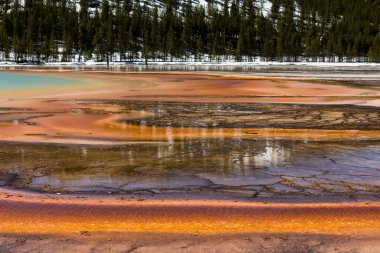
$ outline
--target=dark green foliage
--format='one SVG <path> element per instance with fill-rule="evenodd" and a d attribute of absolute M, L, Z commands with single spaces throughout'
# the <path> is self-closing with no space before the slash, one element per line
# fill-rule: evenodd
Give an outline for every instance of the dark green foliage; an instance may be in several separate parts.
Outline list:
<path fill-rule="evenodd" d="M 94 58 L 99 61 L 152 60 L 173 61 L 204 60 L 221 61 L 234 59 L 238 61 L 254 61 L 260 56 L 262 60 L 273 61 L 357 61 L 380 62 L 380 0 L 270 0 L 270 10 L 265 10 L 261 0 L 209 0 L 207 6 L 195 5 L 193 0 L 102 0 L 79 0 L 79 8 L 73 1 L 61 0 L 26 0 L 23 6 L 19 0 L 0 0 L 0 44 L 1 60 L 36 60 L 53 61 L 59 59 L 63 61 L 82 60 Z"/>

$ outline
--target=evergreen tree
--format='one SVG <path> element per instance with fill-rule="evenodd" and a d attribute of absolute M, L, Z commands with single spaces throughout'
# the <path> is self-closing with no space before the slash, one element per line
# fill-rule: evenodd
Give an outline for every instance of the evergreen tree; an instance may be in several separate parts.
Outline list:
<path fill-rule="evenodd" d="M 232 57 L 239 61 L 245 60 L 254 61 L 258 55 L 262 60 L 296 61 L 300 60 L 323 61 L 379 61 L 380 1 L 324 0 L 270 0 L 271 8 L 268 13 L 263 8 L 262 1 L 252 0 L 208 0 L 206 5 L 196 4 L 190 0 L 103 0 L 101 5 L 98 1 L 88 0 L 73 1 L 63 0 L 0 0 L 0 49 L 2 60 L 11 59 L 16 61 L 39 60 L 49 61 L 59 59 L 63 61 L 82 60 L 90 59 L 94 53 L 98 61 L 157 59 L 169 60 L 180 59 L 187 61 L 191 57 L 199 61 L 204 61 L 203 55 L 209 55 L 209 59 L 216 61 L 226 60 Z"/>
<path fill-rule="evenodd" d="M 368 55 L 369 61 L 374 62 L 380 62 L 380 36 L 376 36 L 376 37 L 373 41 L 373 43 L 368 52 Z"/>
<path fill-rule="evenodd" d="M 87 43 L 88 30 L 87 32 L 88 27 L 87 24 L 88 20 L 88 16 L 89 0 L 80 0 L 80 9 L 79 28 L 79 36 L 78 41 L 79 39 L 79 45 L 80 55 L 81 55 L 87 51 L 87 47 L 88 41 Z"/>

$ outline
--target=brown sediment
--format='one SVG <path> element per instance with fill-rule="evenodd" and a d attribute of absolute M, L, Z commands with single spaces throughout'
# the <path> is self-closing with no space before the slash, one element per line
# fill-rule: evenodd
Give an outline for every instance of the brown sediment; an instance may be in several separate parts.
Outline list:
<path fill-rule="evenodd" d="M 0 233 L 40 233 L 74 233 L 80 231 L 167 232 L 184 233 L 232 233 L 245 232 L 268 233 L 316 233 L 338 235 L 380 234 L 380 203 L 323 203 L 319 204 L 281 203 L 249 203 L 225 201 L 216 201 L 148 200 L 122 200 L 103 198 L 46 197 L 42 196 L 34 197 L 21 194 L 13 195 L 3 191 L 0 197 Z"/>

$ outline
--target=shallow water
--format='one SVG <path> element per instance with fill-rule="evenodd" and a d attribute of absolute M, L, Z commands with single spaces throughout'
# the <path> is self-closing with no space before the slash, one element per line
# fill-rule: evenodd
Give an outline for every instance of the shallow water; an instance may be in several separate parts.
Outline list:
<path fill-rule="evenodd" d="M 0 72 L 0 92 L 5 91 L 16 91 L 20 90 L 40 88 L 49 87 L 58 87 L 75 86 L 80 85 L 85 83 L 85 80 L 80 80 L 61 77 L 55 77 L 43 75 L 33 74 L 16 74 Z"/>
<path fill-rule="evenodd" d="M 185 195 L 195 198 L 211 197 L 216 198 L 231 197 L 246 198 L 287 196 L 291 195 L 308 196 L 379 196 L 380 188 L 380 143 L 313 143 L 280 141 L 205 140 L 176 142 L 169 144 L 138 144 L 116 147 L 107 147 L 99 148 L 88 146 L 15 145 L 5 144 L 0 145 L 1 170 L 3 178 L 1 182 L 5 185 L 49 192 L 92 192 L 158 195 Z"/>

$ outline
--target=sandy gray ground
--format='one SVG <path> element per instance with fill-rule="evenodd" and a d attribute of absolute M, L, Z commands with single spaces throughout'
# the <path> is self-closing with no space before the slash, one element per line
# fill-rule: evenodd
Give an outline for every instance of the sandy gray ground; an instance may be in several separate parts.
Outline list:
<path fill-rule="evenodd" d="M 169 253 L 176 252 L 202 253 L 207 252 L 245 252 L 249 253 L 264 252 L 273 253 L 292 252 L 332 252 L 373 253 L 380 252 L 380 236 L 364 237 L 345 236 L 307 235 L 283 234 L 250 234 L 216 235 L 209 236 L 194 234 L 189 235 L 157 234 L 113 233 L 96 233 L 92 234 L 59 236 L 34 236 L 0 235 L 0 252 L 57 252 L 79 252 L 83 253 L 90 252 L 132 252 L 136 253 L 149 252 L 165 252 Z"/>

